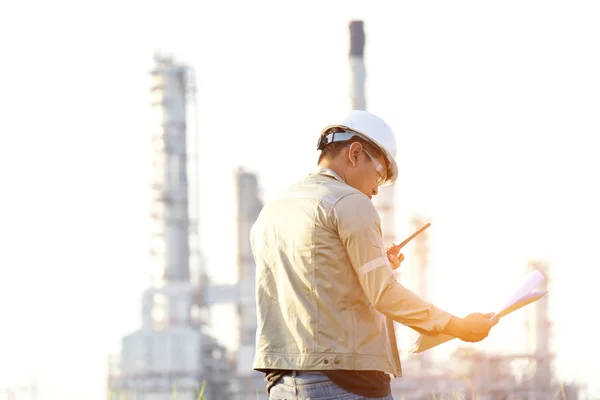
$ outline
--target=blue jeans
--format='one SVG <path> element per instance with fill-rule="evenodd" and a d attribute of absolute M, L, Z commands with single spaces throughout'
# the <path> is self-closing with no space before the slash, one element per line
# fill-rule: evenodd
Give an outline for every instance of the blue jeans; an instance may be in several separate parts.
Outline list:
<path fill-rule="evenodd" d="M 272 400 L 361 400 L 374 399 L 356 395 L 341 388 L 334 383 L 324 374 L 320 372 L 296 371 L 284 376 L 271 388 L 269 399 Z M 391 394 L 382 398 L 376 398 L 376 400 L 394 400 Z"/>

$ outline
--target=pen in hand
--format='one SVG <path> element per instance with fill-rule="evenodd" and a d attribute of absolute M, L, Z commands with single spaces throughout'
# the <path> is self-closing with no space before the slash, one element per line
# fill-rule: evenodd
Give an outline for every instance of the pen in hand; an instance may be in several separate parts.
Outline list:
<path fill-rule="evenodd" d="M 398 245 L 394 245 L 387 250 L 388 257 L 391 253 L 392 254 L 397 256 L 402 248 L 431 225 L 431 223 L 428 223 L 425 225 L 405 240 L 399 244 Z"/>

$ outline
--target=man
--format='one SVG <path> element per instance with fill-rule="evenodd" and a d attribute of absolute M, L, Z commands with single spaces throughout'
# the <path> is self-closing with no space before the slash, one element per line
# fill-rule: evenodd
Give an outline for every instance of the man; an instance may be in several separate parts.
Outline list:
<path fill-rule="evenodd" d="M 394 183 L 398 175 L 395 134 L 379 116 L 363 111 L 353 111 L 341 123 L 325 127 L 317 144 L 321 153 L 318 163 L 319 168 L 264 207 L 251 231 L 251 245 L 256 263 L 257 339 L 253 369 L 266 373 L 267 389 L 271 399 L 354 399 L 377 398 L 391 399 L 389 374 L 400 377 L 401 371 L 392 320 L 410 327 L 421 333 L 436 335 L 444 332 L 469 342 L 476 342 L 485 338 L 496 321 L 491 315 L 472 314 L 463 319 L 455 317 L 420 298 L 397 282 L 392 272 L 399 267 L 403 256 L 387 256 L 382 237 L 380 218 L 371 201 L 380 186 Z"/>

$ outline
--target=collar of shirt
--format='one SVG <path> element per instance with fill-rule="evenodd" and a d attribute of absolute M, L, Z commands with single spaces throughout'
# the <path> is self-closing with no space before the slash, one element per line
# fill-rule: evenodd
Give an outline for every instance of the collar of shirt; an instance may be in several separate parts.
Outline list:
<path fill-rule="evenodd" d="M 318 174 L 328 176 L 337 180 L 341 182 L 346 183 L 344 179 L 337 173 L 331 169 L 323 167 L 319 167 L 312 173 L 314 174 Z"/>

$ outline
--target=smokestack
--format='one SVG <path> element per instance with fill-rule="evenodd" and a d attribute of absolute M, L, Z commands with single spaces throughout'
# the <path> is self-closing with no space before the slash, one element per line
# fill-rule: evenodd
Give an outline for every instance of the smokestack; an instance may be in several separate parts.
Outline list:
<path fill-rule="evenodd" d="M 357 110 L 366 110 L 365 82 L 366 74 L 364 60 L 364 56 L 365 38 L 363 21 L 351 21 L 349 26 L 350 32 L 350 48 L 349 57 L 352 74 L 351 93 L 352 109 Z"/>

